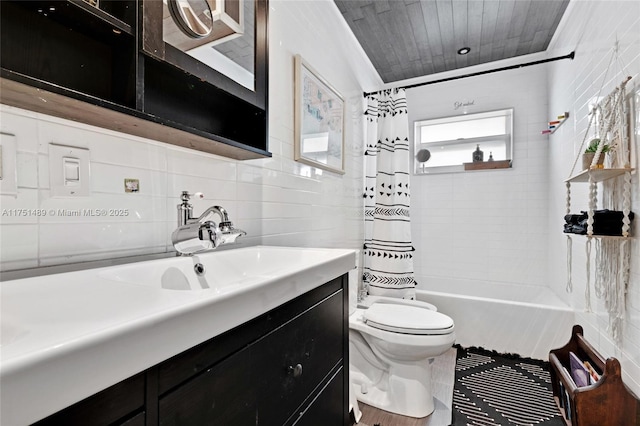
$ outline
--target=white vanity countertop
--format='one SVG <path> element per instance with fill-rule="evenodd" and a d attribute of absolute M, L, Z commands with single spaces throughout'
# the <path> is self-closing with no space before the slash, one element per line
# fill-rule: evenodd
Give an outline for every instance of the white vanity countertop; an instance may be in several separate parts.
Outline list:
<path fill-rule="evenodd" d="M 0 396 L 0 409 L 2 424 L 17 426 L 34 422 L 179 353 L 239 325 L 347 272 L 355 266 L 355 251 L 344 249 L 295 248 L 258 246 L 201 254 L 199 260 L 209 268 L 205 275 L 212 278 L 211 288 L 192 290 L 171 290 L 132 282 L 138 269 L 150 277 L 149 271 L 174 270 L 192 268 L 193 258 L 184 257 L 152 261 L 8 281 L 0 283 Z M 215 282 L 222 274 L 225 278 L 225 284 Z M 226 286 L 226 282 L 234 280 L 238 283 Z"/>

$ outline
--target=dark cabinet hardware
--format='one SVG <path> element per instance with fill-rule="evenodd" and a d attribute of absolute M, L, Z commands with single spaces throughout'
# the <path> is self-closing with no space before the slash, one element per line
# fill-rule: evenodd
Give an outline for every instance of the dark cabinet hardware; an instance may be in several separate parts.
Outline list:
<path fill-rule="evenodd" d="M 287 370 L 289 374 L 290 374 L 295 378 L 299 377 L 302 375 L 303 369 L 302 364 L 297 364 L 294 366 L 289 366 Z"/>

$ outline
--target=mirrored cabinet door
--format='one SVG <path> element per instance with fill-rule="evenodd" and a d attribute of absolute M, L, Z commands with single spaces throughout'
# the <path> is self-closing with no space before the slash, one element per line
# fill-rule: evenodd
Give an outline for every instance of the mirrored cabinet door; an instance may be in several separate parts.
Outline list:
<path fill-rule="evenodd" d="M 157 58 L 197 77 L 259 108 L 266 109 L 267 47 L 267 2 L 262 0 L 166 0 L 160 1 L 144 0 L 143 49 L 146 54 Z"/>
<path fill-rule="evenodd" d="M 163 9 L 163 40 L 173 46 L 250 90 L 255 90 L 255 5 L 253 1 L 241 0 L 168 0 Z"/>
<path fill-rule="evenodd" d="M 267 26 L 268 0 L 142 0 L 142 48 L 140 61 L 143 84 L 138 97 L 138 108 L 172 126 L 180 125 L 214 135 L 219 140 L 231 145 L 238 144 L 259 154 L 268 155 L 267 118 L 268 80 Z"/>

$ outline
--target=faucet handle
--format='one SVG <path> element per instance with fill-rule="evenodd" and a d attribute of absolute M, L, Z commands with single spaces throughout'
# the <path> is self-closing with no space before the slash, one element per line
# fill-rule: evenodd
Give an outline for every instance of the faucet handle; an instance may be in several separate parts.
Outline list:
<path fill-rule="evenodd" d="M 181 198 L 181 199 L 184 205 L 185 204 L 193 197 L 197 198 L 202 199 L 204 198 L 204 194 L 201 192 L 197 192 L 193 194 L 191 194 L 187 191 L 182 191 Z"/>

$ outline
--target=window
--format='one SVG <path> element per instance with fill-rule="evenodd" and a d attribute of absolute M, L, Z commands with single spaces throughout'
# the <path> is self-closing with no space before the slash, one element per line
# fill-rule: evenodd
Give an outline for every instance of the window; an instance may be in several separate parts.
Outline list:
<path fill-rule="evenodd" d="M 471 168 L 469 164 L 465 169 L 465 163 L 480 164 L 482 169 L 510 167 L 510 161 L 512 157 L 512 143 L 513 109 L 503 110 L 450 117 L 417 121 L 414 124 L 415 128 L 414 143 L 414 174 L 423 174 L 457 172 Z M 482 151 L 482 160 L 474 162 L 474 153 L 478 150 Z"/>

